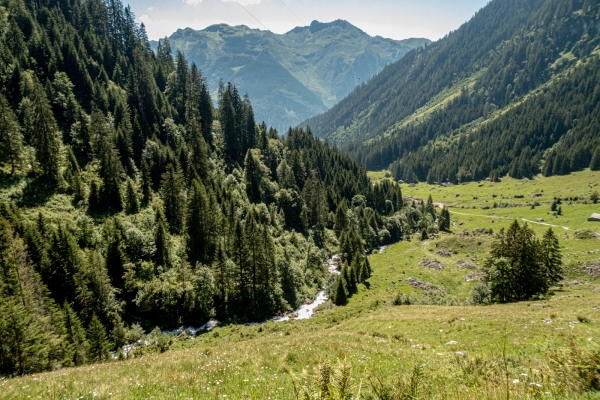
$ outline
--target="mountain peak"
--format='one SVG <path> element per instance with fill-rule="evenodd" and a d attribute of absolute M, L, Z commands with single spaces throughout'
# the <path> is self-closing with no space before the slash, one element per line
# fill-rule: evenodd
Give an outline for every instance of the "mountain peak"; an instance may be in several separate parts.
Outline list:
<path fill-rule="evenodd" d="M 311 24 L 309 28 L 311 33 L 316 33 L 322 30 L 332 27 L 348 28 L 359 29 L 345 20 L 336 20 L 328 23 L 324 23 L 314 20 Z"/>

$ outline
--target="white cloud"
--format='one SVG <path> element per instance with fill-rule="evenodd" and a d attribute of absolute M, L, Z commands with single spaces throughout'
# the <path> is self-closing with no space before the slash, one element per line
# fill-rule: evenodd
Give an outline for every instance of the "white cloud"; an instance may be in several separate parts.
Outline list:
<path fill-rule="evenodd" d="M 242 5 L 243 6 L 253 5 L 260 4 L 262 0 L 220 0 L 223 2 L 236 2 Z M 185 0 L 188 1 L 195 1 L 193 0 Z"/>
<path fill-rule="evenodd" d="M 196 6 L 197 5 L 203 2 L 201 1 L 203 0 L 183 0 L 185 3 Z"/>

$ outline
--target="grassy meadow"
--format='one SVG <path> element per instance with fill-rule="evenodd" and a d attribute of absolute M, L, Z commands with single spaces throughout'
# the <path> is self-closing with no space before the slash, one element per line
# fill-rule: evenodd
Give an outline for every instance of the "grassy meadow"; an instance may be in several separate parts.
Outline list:
<path fill-rule="evenodd" d="M 253 326 L 225 325 L 195 339 L 177 339 L 166 353 L 150 353 L 135 358 L 0 381 L 0 398 L 89 399 L 165 399 L 297 399 L 296 390 L 306 383 L 315 386 L 314 370 L 328 359 L 334 367 L 342 362 L 351 367 L 354 398 L 526 399 L 599 398 L 599 392 L 585 391 L 586 381 L 599 371 L 587 370 L 590 350 L 598 351 L 600 337 L 600 279 L 589 275 L 586 266 L 599 260 L 600 238 L 579 239 L 576 230 L 600 231 L 600 224 L 586 221 L 591 212 L 600 212 L 600 204 L 591 204 L 589 197 L 600 181 L 600 173 L 586 171 L 568 176 L 519 181 L 507 178 L 498 183 L 483 182 L 445 187 L 422 184 L 411 187 L 403 185 L 403 196 L 425 199 L 431 194 L 435 201 L 450 207 L 453 231 L 422 242 L 416 239 L 395 244 L 369 258 L 374 274 L 344 308 L 325 303 L 312 319 L 299 321 L 273 322 Z M 514 218 L 529 220 L 538 236 L 554 224 L 563 249 L 565 280 L 545 298 L 528 302 L 471 307 L 468 302 L 493 239 L 490 229 L 495 232 L 511 223 Z M 409 278 L 437 286 L 445 299 L 458 305 L 394 305 L 394 298 L 403 293 L 419 299 L 426 292 L 408 284 Z M 563 198 L 562 216 L 550 215 L 550 206 L 555 196 Z M 442 262 L 441 270 L 420 265 L 425 260 Z M 385 179 L 385 172 L 379 172 L 371 178 Z M 504 208 L 493 208 L 493 203 L 508 203 Z"/>

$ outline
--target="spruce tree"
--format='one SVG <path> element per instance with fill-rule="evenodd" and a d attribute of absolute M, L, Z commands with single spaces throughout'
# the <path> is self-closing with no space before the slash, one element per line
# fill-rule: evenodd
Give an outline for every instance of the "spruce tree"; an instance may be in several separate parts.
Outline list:
<path fill-rule="evenodd" d="M 106 210 L 121 211 L 123 203 L 120 186 L 123 169 L 120 160 L 120 156 L 114 141 L 114 129 L 110 122 L 100 111 L 97 110 L 92 113 L 92 130 L 97 139 L 95 152 L 97 157 L 100 162 L 100 169 L 99 174 L 103 184 L 100 193 L 100 202 L 99 207 Z"/>
<path fill-rule="evenodd" d="M 30 130 L 32 143 L 36 151 L 36 158 L 41 168 L 44 175 L 55 181 L 59 179 L 60 151 L 61 143 L 58 128 L 50 105 L 45 93 L 45 89 L 34 76 L 33 83 L 34 86 L 31 95 L 32 116 Z"/>
<path fill-rule="evenodd" d="M 348 227 L 348 222 L 346 214 L 348 210 L 347 209 L 347 203 L 344 198 L 338 205 L 336 210 L 334 226 L 334 230 L 338 238 L 339 238 L 342 231 Z"/>
<path fill-rule="evenodd" d="M 73 365 L 78 366 L 83 365 L 87 362 L 87 358 L 89 351 L 89 344 L 86 337 L 86 332 L 78 316 L 72 309 L 69 303 L 65 302 L 63 307 L 67 345 L 65 365 L 68 366 Z"/>
<path fill-rule="evenodd" d="M 178 233 L 182 230 L 185 214 L 185 185 L 183 177 L 180 171 L 172 164 L 168 164 L 166 172 L 162 175 L 161 186 L 161 193 L 164 205 L 164 213 L 172 233 Z"/>
<path fill-rule="evenodd" d="M 120 315 L 117 314 L 113 321 L 113 328 L 111 332 L 111 336 L 115 351 L 122 351 L 122 347 L 126 344 L 126 337 L 125 326 L 122 319 Z"/>
<path fill-rule="evenodd" d="M 548 286 L 554 285 L 563 279 L 562 260 L 558 239 L 551 227 L 544 234 L 541 241 L 540 251 L 544 268 L 544 273 Z"/>
<path fill-rule="evenodd" d="M 5 97 L 0 93 L 0 158 L 0 162 L 10 165 L 12 175 L 21 164 L 23 153 L 23 140 L 20 127 L 16 117 L 10 108 L 9 104 Z"/>
<path fill-rule="evenodd" d="M 24 306 L 23 301 L 12 298 L 0 300 L 0 349 L 4 350 L 0 362 L 2 369 L 11 374 L 15 373 L 20 375 L 43 371 L 50 367 L 50 343 L 52 339 L 39 323 L 32 313 Z"/>
<path fill-rule="evenodd" d="M 236 124 L 236 114 L 232 100 L 231 91 L 225 91 L 222 96 L 219 106 L 219 121 L 223 133 L 224 147 L 224 154 L 229 161 L 237 162 L 241 161 L 239 154 L 240 150 L 239 141 L 239 137 Z"/>
<path fill-rule="evenodd" d="M 135 183 L 130 179 L 127 180 L 126 195 L 126 209 L 129 214 L 135 214 L 139 212 L 140 208 L 140 204 L 135 185 Z"/>
<path fill-rule="evenodd" d="M 110 347 L 107 336 L 106 329 L 96 314 L 93 314 L 92 318 L 87 330 L 87 336 L 89 344 L 89 358 L 96 361 L 103 361 L 109 359 L 110 355 L 109 351 Z"/>
<path fill-rule="evenodd" d="M 171 264 L 170 248 L 169 241 L 168 224 L 161 208 L 157 206 L 155 213 L 155 246 L 154 261 L 157 266 L 169 267 Z"/>
<path fill-rule="evenodd" d="M 339 306 L 345 305 L 347 302 L 346 283 L 344 275 L 339 275 L 334 286 L 334 303 Z"/>
<path fill-rule="evenodd" d="M 75 201 L 84 200 L 85 196 L 85 191 L 83 182 L 81 176 L 79 165 L 71 147 L 67 145 L 67 153 L 66 168 L 64 174 L 65 181 L 69 184 L 71 191 L 73 192 Z"/>
<path fill-rule="evenodd" d="M 186 212 L 186 221 L 185 228 L 188 259 L 193 264 L 200 261 L 206 261 L 206 257 L 210 256 L 209 251 L 209 241 L 211 241 L 211 231 L 212 221 L 214 217 L 213 212 L 210 208 L 209 202 L 205 188 L 200 181 L 195 179 L 192 183 L 188 196 L 188 202 Z"/>

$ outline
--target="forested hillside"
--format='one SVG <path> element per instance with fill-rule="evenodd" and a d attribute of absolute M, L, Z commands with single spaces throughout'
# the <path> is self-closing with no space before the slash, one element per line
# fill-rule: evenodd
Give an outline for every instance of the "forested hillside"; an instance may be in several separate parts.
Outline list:
<path fill-rule="evenodd" d="M 314 138 L 309 130 L 290 130 L 284 139 L 277 131 L 255 121 L 251 100 L 230 83 L 218 86 L 218 109 L 214 109 L 204 74 L 180 53 L 174 60 L 170 51 L 152 52 L 143 26 L 136 25 L 134 15 L 117 0 L 1 0 L 0 9 L 0 372 L 5 377 L 107 359 L 109 350 L 116 350 L 156 327 L 171 328 L 184 324 L 199 326 L 214 316 L 223 321 L 249 321 L 295 309 L 328 283 L 323 261 L 339 248 L 344 255 L 350 295 L 354 285 L 368 276 L 364 249 L 399 240 L 416 231 L 437 232 L 433 204 L 405 206 L 399 186 L 388 182 L 372 185 L 365 170 L 335 148 Z"/>
<path fill-rule="evenodd" d="M 163 42 L 173 51 L 180 50 L 203 70 L 209 85 L 215 91 L 220 80 L 229 81 L 236 85 L 241 93 L 249 92 L 253 100 L 254 109 L 258 119 L 281 131 L 297 125 L 306 119 L 324 112 L 348 95 L 360 82 L 365 81 L 378 73 L 387 65 L 400 59 L 411 49 L 431 43 L 426 39 L 408 39 L 399 41 L 378 37 L 372 37 L 346 21 L 339 20 L 328 23 L 312 22 L 310 26 L 298 27 L 284 34 L 280 35 L 265 30 L 251 29 L 245 26 L 214 25 L 202 30 L 179 29 Z M 158 43 L 152 42 L 153 47 L 158 47 Z"/>
<path fill-rule="evenodd" d="M 431 46 L 410 52 L 403 59 L 387 68 L 370 82 L 358 88 L 345 100 L 323 115 L 307 121 L 316 135 L 344 145 L 354 159 L 372 169 L 390 168 L 395 178 L 407 181 L 452 182 L 495 178 L 509 174 L 513 177 L 529 177 L 539 172 L 549 175 L 564 174 L 587 167 L 600 168 L 599 102 L 600 84 L 599 46 L 600 42 L 600 6 L 595 1 L 569 0 L 534 1 L 494 0 L 476 14 L 473 19 Z"/>

